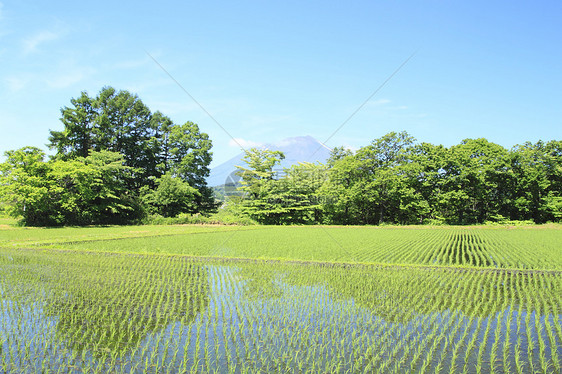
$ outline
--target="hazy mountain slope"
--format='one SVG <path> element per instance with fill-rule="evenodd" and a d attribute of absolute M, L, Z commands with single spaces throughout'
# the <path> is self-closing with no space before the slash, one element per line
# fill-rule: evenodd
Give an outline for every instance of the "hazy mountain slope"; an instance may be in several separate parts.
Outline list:
<path fill-rule="evenodd" d="M 285 158 L 279 167 L 280 171 L 284 167 L 289 167 L 300 162 L 326 162 L 330 155 L 330 149 L 311 136 L 300 136 L 285 139 L 275 144 L 266 144 L 264 147 L 271 150 L 278 150 L 284 152 Z M 230 174 L 236 170 L 236 165 L 244 166 L 242 159 L 245 153 L 240 154 L 220 165 L 212 169 L 210 175 L 207 179 L 208 186 L 217 186 L 225 184 Z"/>

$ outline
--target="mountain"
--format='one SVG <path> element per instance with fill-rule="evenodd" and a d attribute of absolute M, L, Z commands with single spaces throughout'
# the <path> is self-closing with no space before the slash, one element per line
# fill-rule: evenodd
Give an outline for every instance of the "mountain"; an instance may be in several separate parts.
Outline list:
<path fill-rule="evenodd" d="M 263 148 L 282 151 L 285 155 L 285 159 L 275 168 L 281 170 L 285 167 L 289 167 L 300 162 L 326 162 L 330 155 L 330 149 L 326 146 L 311 136 L 300 136 L 296 137 L 287 138 L 277 143 L 264 145 Z M 231 174 L 237 170 L 235 165 L 242 166 L 246 166 L 242 159 L 245 153 L 241 153 L 211 170 L 210 175 L 207 179 L 208 186 L 212 187 L 222 185 L 232 180 Z"/>

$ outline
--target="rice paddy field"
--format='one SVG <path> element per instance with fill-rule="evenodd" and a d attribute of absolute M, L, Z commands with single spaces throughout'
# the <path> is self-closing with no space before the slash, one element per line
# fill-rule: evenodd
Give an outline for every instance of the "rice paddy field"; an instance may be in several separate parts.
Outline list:
<path fill-rule="evenodd" d="M 0 373 L 19 373 L 335 373 L 560 373 L 562 362 L 562 226 L 506 227 L 376 227 L 158 226 L 39 229 L 0 227 Z"/>

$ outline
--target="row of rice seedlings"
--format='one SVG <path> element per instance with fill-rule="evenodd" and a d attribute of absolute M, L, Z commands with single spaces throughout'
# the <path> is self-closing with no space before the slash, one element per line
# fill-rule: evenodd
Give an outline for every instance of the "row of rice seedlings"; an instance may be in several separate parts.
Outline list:
<path fill-rule="evenodd" d="M 547 294 L 543 292 L 538 293 L 545 311 L 544 324 L 545 330 L 548 338 L 551 360 L 554 368 L 562 368 L 562 364 L 560 356 L 562 353 L 562 336 L 561 334 L 557 340 L 556 333 L 561 333 L 562 317 L 561 319 L 562 307 L 560 293 L 560 282 L 556 283 L 551 277 L 541 277 L 541 288 L 543 289 L 552 290 L 552 292 Z M 558 301 L 554 300 L 556 294 L 557 295 Z"/>
<path fill-rule="evenodd" d="M 440 246 L 440 250 L 439 255 L 436 262 L 440 265 L 446 265 L 450 264 L 450 257 L 451 249 L 453 245 L 454 241 L 454 239 L 456 236 L 456 232 L 452 230 L 451 230 L 449 235 L 446 241 L 443 241 L 441 245 Z"/>
<path fill-rule="evenodd" d="M 3 277 L 0 332 L 4 371 L 33 366 L 55 371 L 63 367 L 89 370 L 126 372 L 229 371 L 401 371 L 405 369 L 440 372 L 473 367 L 476 372 L 510 370 L 509 355 L 510 318 L 522 318 L 522 312 L 514 314 L 516 295 L 523 293 L 529 309 L 535 308 L 534 320 L 527 311 L 524 321 L 517 322 L 517 338 L 522 333 L 534 349 L 517 342 L 514 349 L 517 370 L 527 370 L 527 365 L 547 372 L 554 368 L 559 320 L 559 297 L 552 291 L 560 287 L 560 277 L 539 277 L 520 283 L 521 276 L 498 273 L 404 270 L 305 266 L 241 263 L 216 267 L 180 259 L 89 255 L 33 254 L 40 263 L 40 257 L 57 260 L 38 278 L 36 273 L 12 273 L 12 277 L 36 280 L 34 293 L 10 286 Z M 57 318 L 56 329 L 33 340 L 31 332 L 44 325 L 36 322 L 46 317 L 39 311 L 32 309 L 33 301 L 43 298 L 46 312 Z M 556 309 L 554 328 L 549 328 L 548 314 Z M 5 289 L 28 297 L 8 298 Z M 532 363 L 534 350 L 539 350 L 536 362 Z M 51 289 L 47 296 L 39 287 Z"/>
<path fill-rule="evenodd" d="M 400 257 L 396 259 L 396 262 L 418 264 L 426 264 L 431 263 L 430 260 L 437 250 L 438 246 L 437 244 L 443 240 L 444 233 L 439 231 L 430 231 L 428 230 L 423 237 L 417 238 L 414 241 L 410 241 L 409 246 L 404 246 L 404 252 Z"/>
<path fill-rule="evenodd" d="M 222 256 L 256 258 L 281 258 L 298 260 L 393 263 L 495 267 L 506 268 L 558 269 L 562 267 L 560 252 L 555 240 L 560 238 L 559 230 L 523 229 L 440 228 L 424 229 L 368 228 L 348 227 L 344 228 L 324 227 L 257 227 L 257 228 L 237 230 L 216 229 L 212 232 L 187 232 L 182 234 L 154 237 L 127 238 L 120 240 L 111 240 L 62 244 L 69 248 L 101 250 L 117 252 L 174 253 L 201 256 Z M 528 233 L 534 240 L 525 239 Z"/>
<path fill-rule="evenodd" d="M 351 239 L 345 241 L 346 245 L 352 248 L 352 257 L 358 261 L 367 262 L 387 262 L 391 261 L 390 256 L 393 253 L 400 250 L 400 248 L 409 248 L 413 242 L 405 235 L 401 237 L 392 237 L 391 240 L 382 233 L 378 237 L 373 237 L 371 242 L 363 244 L 364 243 L 358 243 Z"/>
<path fill-rule="evenodd" d="M 492 263 L 486 249 L 489 246 L 484 237 L 484 236 L 477 233 L 470 235 L 471 239 L 471 247 L 473 251 L 477 254 L 477 261 L 476 266 L 486 267 L 491 266 Z"/>
<path fill-rule="evenodd" d="M 522 245 L 520 241 L 511 240 L 512 232 L 493 230 L 483 230 L 478 234 L 485 237 L 487 243 L 486 250 L 495 263 L 497 267 L 510 268 L 549 269 L 554 269 L 558 268 L 560 254 L 559 250 L 545 251 L 542 248 L 544 244 L 544 237 L 537 237 L 538 240 Z M 528 230 L 527 234 L 533 234 L 533 230 Z M 518 236 L 519 240 L 523 238 Z M 547 231 L 544 235 L 548 235 Z"/>
<path fill-rule="evenodd" d="M 438 264 L 438 257 L 441 252 L 441 244 L 446 241 L 448 241 L 452 234 L 449 230 L 446 234 L 449 234 L 444 238 L 445 234 L 440 232 L 435 230 L 435 234 L 431 238 L 431 239 L 424 243 L 420 243 L 423 249 L 420 253 L 417 262 L 419 264 L 427 264 L 434 265 Z"/>
<path fill-rule="evenodd" d="M 443 348 L 439 363 L 436 369 L 441 368 L 446 370 L 448 366 L 444 366 L 447 361 L 449 362 L 449 372 L 457 372 L 457 362 L 461 357 L 460 353 L 462 348 L 469 337 L 469 333 L 473 324 L 473 319 L 467 316 L 463 314 L 458 316 L 459 322 L 455 330 L 455 333 L 448 343 L 451 343 Z M 461 297 L 465 297 L 470 301 L 474 296 L 475 287 L 467 287 L 468 290 L 465 289 Z M 469 285 L 476 284 L 476 273 L 471 273 L 467 279 L 463 280 L 463 285 Z M 451 349 L 447 347 L 451 345 Z"/>
<path fill-rule="evenodd" d="M 450 339 L 454 337 L 455 326 L 459 326 L 460 321 L 458 317 L 458 310 L 447 310 L 448 315 L 447 318 L 447 323 L 439 326 L 440 330 L 439 334 L 435 333 L 432 337 L 428 338 L 428 343 L 429 349 L 427 350 L 426 357 L 421 367 L 421 372 L 429 372 L 434 365 L 434 372 L 442 372 L 444 355 L 438 355 L 437 352 L 441 346 L 444 351 L 447 350 L 450 343 Z M 450 294 L 444 294 L 445 297 L 450 297 L 454 300 L 459 297 L 462 290 L 462 288 L 453 286 L 454 292 Z M 441 357 L 437 360 L 435 360 L 436 357 Z M 449 330 L 453 329 L 453 333 Z"/>
<path fill-rule="evenodd" d="M 562 269 L 562 256 L 560 256 L 560 248 L 559 244 L 562 237 L 562 231 L 554 229 L 542 229 L 528 230 L 509 230 L 488 232 L 497 239 L 497 250 L 500 251 L 504 248 L 511 248 L 508 255 L 513 258 L 514 262 L 522 264 L 518 267 L 527 266 L 538 269 Z"/>
<path fill-rule="evenodd" d="M 549 330 L 550 325 L 548 321 L 551 312 L 549 307 L 545 302 L 542 292 L 536 292 L 534 300 L 537 312 L 535 315 L 535 330 L 537 335 L 540 367 L 542 372 L 548 372 L 552 371 L 552 368 L 559 368 L 556 349 L 556 345 L 551 345 L 552 341 L 548 339 L 551 334 Z M 545 276 L 541 274 L 533 278 L 533 288 L 541 290 L 549 288 L 545 281 Z"/>
<path fill-rule="evenodd" d="M 418 258 L 423 255 L 424 252 L 431 249 L 431 243 L 442 238 L 443 234 L 441 232 L 426 230 L 428 231 L 414 232 L 408 232 L 409 235 L 405 236 L 406 241 L 395 250 L 390 250 L 383 262 L 392 263 L 419 263 Z"/>
<path fill-rule="evenodd" d="M 390 370 L 390 363 L 400 364 L 400 360 L 396 360 L 397 353 L 402 349 L 402 345 L 407 338 L 406 336 L 402 339 L 403 335 L 408 334 L 408 324 L 393 324 L 390 328 L 384 331 L 383 340 L 383 345 L 377 349 L 379 349 L 379 353 L 370 364 L 372 367 L 376 367 L 379 371 L 383 372 L 386 370 Z M 413 316 L 416 305 L 417 306 L 424 301 L 418 298 L 417 304 L 412 304 L 413 308 L 406 311 L 405 315 L 402 317 L 406 320 L 410 320 Z M 392 313 L 395 314 L 402 312 L 402 306 L 397 303 L 393 306 Z M 398 343 L 395 337 L 399 338 Z"/>

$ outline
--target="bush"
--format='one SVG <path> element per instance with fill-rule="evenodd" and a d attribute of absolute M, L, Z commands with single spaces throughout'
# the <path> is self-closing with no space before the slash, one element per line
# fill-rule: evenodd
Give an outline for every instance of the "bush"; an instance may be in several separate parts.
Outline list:
<path fill-rule="evenodd" d="M 240 225 L 244 226 L 257 224 L 255 221 L 247 217 L 241 217 L 220 209 L 219 212 L 208 215 L 203 215 L 198 213 L 193 215 L 184 213 L 180 214 L 175 217 L 164 217 L 160 215 L 150 215 L 143 220 L 143 224 L 164 225 L 191 224 L 206 224 L 229 225 Z"/>
<path fill-rule="evenodd" d="M 492 215 L 489 220 L 485 221 L 484 224 L 487 225 L 497 225 L 518 226 L 529 225 L 533 225 L 536 223 L 532 220 L 510 220 L 507 218 L 501 215 Z"/>

